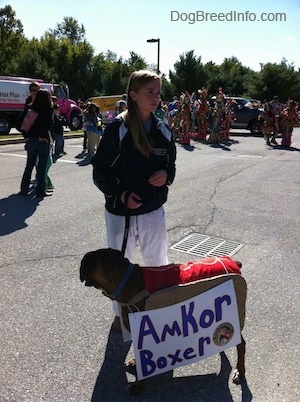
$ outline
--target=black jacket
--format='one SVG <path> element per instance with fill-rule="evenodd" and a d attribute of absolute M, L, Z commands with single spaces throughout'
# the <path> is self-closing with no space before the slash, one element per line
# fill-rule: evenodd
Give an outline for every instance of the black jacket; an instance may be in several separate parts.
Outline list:
<path fill-rule="evenodd" d="M 116 215 L 138 215 L 150 212 L 159 208 L 167 201 L 168 186 L 173 182 L 175 175 L 176 146 L 171 131 L 163 122 L 152 115 L 152 128 L 150 134 L 155 151 L 149 157 L 142 155 L 139 151 L 134 148 L 130 129 L 125 122 L 119 120 L 112 123 L 107 127 L 105 131 L 96 154 L 92 159 L 93 171 L 93 179 L 96 186 L 104 193 L 106 202 L 106 209 L 110 212 Z M 120 199 L 121 194 L 126 190 L 137 194 L 142 198 L 143 205 L 136 209 L 130 209 L 125 206 Z M 166 170 L 167 174 L 167 181 L 166 185 L 159 187 L 151 186 L 148 182 L 149 177 L 155 172 L 162 169 Z"/>
<path fill-rule="evenodd" d="M 56 135 L 63 135 L 63 127 L 66 123 L 66 121 L 64 117 L 59 114 L 53 114 L 52 121 L 51 134 L 54 140 Z"/>

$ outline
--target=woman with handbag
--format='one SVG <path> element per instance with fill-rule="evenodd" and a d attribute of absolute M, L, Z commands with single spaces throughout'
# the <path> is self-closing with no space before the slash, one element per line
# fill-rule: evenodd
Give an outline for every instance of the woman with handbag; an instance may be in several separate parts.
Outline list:
<path fill-rule="evenodd" d="M 31 118 L 31 125 L 27 125 L 26 129 L 21 125 L 22 134 L 26 140 L 27 160 L 21 183 L 21 189 L 20 194 L 27 197 L 29 189 L 32 172 L 38 157 L 37 172 L 37 177 L 36 198 L 42 198 L 47 195 L 45 186 L 46 186 L 45 178 L 47 163 L 50 151 L 50 140 L 49 131 L 52 125 L 52 115 L 53 111 L 51 95 L 49 91 L 44 89 L 38 89 L 31 104 L 24 107 L 28 114 L 32 111 L 35 116 L 35 120 Z"/>

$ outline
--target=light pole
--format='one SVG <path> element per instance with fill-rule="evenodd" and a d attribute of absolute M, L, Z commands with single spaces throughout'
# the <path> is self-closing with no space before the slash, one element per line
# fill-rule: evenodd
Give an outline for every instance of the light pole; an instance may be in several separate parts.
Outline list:
<path fill-rule="evenodd" d="M 156 39 L 148 39 L 147 42 L 150 43 L 156 43 L 157 41 L 158 45 L 158 49 L 157 64 L 157 74 L 161 73 L 160 72 L 159 66 L 160 64 L 160 38 Z"/>

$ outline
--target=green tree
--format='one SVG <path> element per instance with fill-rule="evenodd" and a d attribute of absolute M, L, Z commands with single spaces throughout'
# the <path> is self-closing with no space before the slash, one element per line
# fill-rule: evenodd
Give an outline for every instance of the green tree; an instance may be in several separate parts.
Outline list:
<path fill-rule="evenodd" d="M 170 80 L 174 87 L 177 94 L 187 91 L 191 94 L 196 91 L 204 85 L 205 85 L 205 78 L 203 66 L 201 62 L 201 57 L 194 56 L 194 49 L 179 56 L 179 60 L 174 65 L 175 71 L 170 71 L 169 74 Z"/>
<path fill-rule="evenodd" d="M 48 31 L 47 31 L 41 39 L 40 39 L 38 52 L 44 61 L 46 61 L 48 68 L 44 75 L 44 79 L 48 81 L 53 80 L 57 82 L 65 82 L 69 85 L 71 95 L 73 99 L 82 98 L 91 90 L 91 64 L 93 57 L 93 47 L 85 40 L 75 42 L 71 41 L 67 36 L 59 39 Z"/>
<path fill-rule="evenodd" d="M 126 63 L 129 69 L 128 71 L 131 75 L 132 72 L 136 70 L 140 70 L 147 69 L 147 64 L 144 58 L 132 51 L 130 53 L 130 58 L 124 62 Z"/>
<path fill-rule="evenodd" d="M 206 78 L 205 82 L 202 87 L 207 88 L 209 92 L 209 96 L 214 95 L 218 92 L 219 87 L 223 86 L 222 81 L 220 69 L 220 66 L 216 65 L 214 62 L 210 61 L 203 66 L 204 74 Z"/>
<path fill-rule="evenodd" d="M 248 79 L 246 83 L 246 87 L 250 97 L 256 98 L 264 100 L 264 99 L 271 100 L 275 94 L 278 96 L 283 103 L 290 98 L 297 100 L 299 99 L 300 87 L 300 71 L 296 71 L 293 64 L 288 64 L 287 59 L 282 59 L 281 63 L 278 64 L 274 63 L 261 64 L 261 72 L 253 74 Z"/>
<path fill-rule="evenodd" d="M 172 99 L 176 94 L 176 92 L 173 84 L 167 80 L 165 75 L 163 73 L 162 78 L 162 82 L 161 95 L 161 99 L 165 101 L 171 101 Z"/>
<path fill-rule="evenodd" d="M 91 87 L 90 92 L 87 97 L 105 95 L 110 95 L 106 91 L 106 85 L 112 73 L 115 62 L 109 58 L 103 53 L 99 53 L 101 54 L 96 55 L 92 58 L 91 65 L 91 72 L 90 70 L 92 89 Z"/>
<path fill-rule="evenodd" d="M 64 17 L 62 23 L 58 23 L 54 29 L 51 29 L 47 32 L 52 35 L 57 39 L 69 39 L 73 45 L 83 41 L 85 36 L 85 29 L 83 25 L 79 25 L 78 21 L 72 17 Z"/>
<path fill-rule="evenodd" d="M 240 96 L 245 93 L 245 79 L 250 69 L 243 66 L 239 60 L 235 56 L 230 58 L 225 58 L 219 69 L 220 77 L 220 85 L 223 89 L 223 92 L 226 94 Z"/>
<path fill-rule="evenodd" d="M 108 75 L 103 79 L 104 89 L 105 94 L 109 95 L 113 95 L 120 94 L 124 92 L 126 88 L 126 82 L 121 78 L 123 78 L 122 73 L 122 59 L 119 59 L 119 61 L 113 64 L 109 75 Z"/>
<path fill-rule="evenodd" d="M 106 59 L 112 62 L 118 62 L 118 60 L 117 53 L 114 52 L 110 50 L 107 50 L 106 54 L 105 58 L 106 56 Z"/>
<path fill-rule="evenodd" d="M 9 75 L 23 76 L 38 79 L 44 79 L 45 81 L 49 81 L 48 76 L 49 69 L 47 61 L 43 59 L 40 53 L 40 44 L 36 38 L 26 42 L 22 49 L 22 52 L 17 53 L 11 61 Z M 52 69 L 52 70 L 54 74 L 54 70 Z"/>
<path fill-rule="evenodd" d="M 4 6 L 6 7 L 0 9 L 0 45 L 1 43 L 0 52 L 0 70 L 2 74 L 6 74 L 11 75 L 12 67 L 12 61 L 17 53 L 20 53 L 25 41 L 25 38 L 23 32 L 23 26 L 20 20 L 16 18 L 16 14 L 10 5 Z"/>
<path fill-rule="evenodd" d="M 94 84 L 94 96 L 103 95 L 108 95 L 121 94 L 125 92 L 129 76 L 133 71 L 147 68 L 147 65 L 144 59 L 139 55 L 132 51 L 129 58 L 125 61 L 121 58 L 117 59 L 117 54 L 109 50 L 105 53 L 107 54 L 101 53 L 95 56 L 94 57 L 92 63 L 92 80 Z"/>

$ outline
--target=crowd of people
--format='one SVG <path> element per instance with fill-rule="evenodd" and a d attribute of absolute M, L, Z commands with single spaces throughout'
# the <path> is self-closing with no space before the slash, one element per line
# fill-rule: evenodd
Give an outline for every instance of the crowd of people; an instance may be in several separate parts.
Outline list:
<path fill-rule="evenodd" d="M 179 97 L 175 96 L 169 102 L 160 100 L 158 107 L 154 112 L 155 116 L 167 124 L 172 131 L 174 139 L 180 144 L 185 145 L 189 145 L 191 140 L 200 140 L 210 143 L 217 143 L 229 140 L 232 124 L 237 120 L 234 112 L 236 101 L 229 96 L 225 96 L 221 87 L 215 97 L 208 98 L 208 90 L 205 88 L 190 95 L 188 92 L 182 93 Z M 267 144 L 270 145 L 275 144 L 285 146 L 290 146 L 292 132 L 294 127 L 299 125 L 300 115 L 300 106 L 291 99 L 284 103 L 280 103 L 278 97 L 275 95 L 272 101 L 266 101 L 251 100 L 246 107 L 260 110 L 261 114 L 258 118 L 258 127 L 263 134 Z M 99 108 L 95 105 L 85 104 L 82 103 L 83 113 L 83 118 L 84 138 L 83 147 L 84 151 L 88 150 L 88 154 L 92 156 L 96 151 L 105 128 Z M 97 132 L 100 136 L 94 136 L 96 143 L 91 138 L 92 146 L 88 149 L 87 142 L 86 119 L 89 107 L 93 107 L 98 120 L 94 125 L 101 125 Z M 126 95 L 116 103 L 115 117 L 127 109 L 127 104 Z M 277 144 L 276 137 L 281 135 L 282 139 L 281 144 Z"/>
<path fill-rule="evenodd" d="M 215 143 L 229 139 L 231 125 L 235 120 L 234 106 L 235 102 L 230 96 L 225 97 L 220 87 L 218 94 L 209 100 L 207 99 L 208 89 L 203 89 L 191 95 L 187 92 L 182 94 L 179 98 L 174 97 L 172 101 L 162 103 L 159 112 L 160 117 L 168 121 L 169 126 L 172 130 L 175 139 L 181 144 L 190 144 L 190 139 L 199 140 L 203 140 L 209 143 Z M 261 110 L 258 120 L 261 130 L 268 145 L 277 144 L 276 137 L 280 135 L 282 140 L 280 145 L 289 147 L 291 144 L 291 139 L 293 128 L 299 125 L 300 115 L 300 105 L 293 100 L 289 100 L 284 103 L 280 103 L 277 95 L 271 101 L 253 102 L 249 107 Z"/>
<path fill-rule="evenodd" d="M 22 130 L 26 142 L 27 156 L 27 161 L 21 184 L 20 194 L 26 196 L 29 191 L 29 185 L 33 169 L 36 165 L 36 196 L 41 197 L 51 195 L 54 188 L 49 177 L 48 172 L 51 165 L 57 158 L 65 154 L 63 128 L 66 122 L 60 111 L 56 98 L 51 96 L 49 92 L 41 88 L 39 83 L 33 82 L 29 85 L 30 95 L 27 99 L 24 110 L 20 117 L 20 124 L 34 114 L 36 117 L 29 128 Z M 225 95 L 220 87 L 217 95 L 208 100 L 208 90 L 204 88 L 190 95 L 188 92 L 182 93 L 179 97 L 175 97 L 169 102 L 159 100 L 154 116 L 164 122 L 171 130 L 174 140 L 183 145 L 190 144 L 191 139 L 204 141 L 208 143 L 217 143 L 222 141 L 229 140 L 230 128 L 235 120 L 234 107 L 235 100 Z M 277 95 L 271 101 L 265 100 L 260 103 L 253 103 L 251 107 L 261 110 L 258 120 L 267 145 L 281 145 L 290 148 L 293 128 L 299 125 L 300 107 L 293 99 L 281 104 Z M 101 113 L 98 106 L 90 102 L 85 104 L 81 101 L 83 132 L 84 130 L 83 149 L 91 159 L 96 153 L 105 129 Z M 116 104 L 115 113 L 115 120 L 128 112 L 128 94 L 124 94 Z M 276 138 L 281 137 L 281 144 L 277 143 Z"/>
<path fill-rule="evenodd" d="M 82 126 L 84 134 L 83 143 L 83 152 L 87 152 L 88 157 L 92 157 L 96 152 L 98 147 L 105 128 L 104 120 L 101 112 L 99 106 L 89 101 L 85 103 L 79 100 L 78 104 L 82 110 Z M 115 118 L 123 112 L 127 110 L 127 96 L 125 93 L 120 100 L 116 102 L 115 108 L 114 117 Z"/>
<path fill-rule="evenodd" d="M 54 187 L 48 173 L 51 166 L 58 158 L 66 154 L 64 147 L 64 126 L 66 126 L 66 119 L 60 112 L 60 107 L 57 101 L 57 97 L 51 95 L 49 91 L 42 88 L 38 82 L 31 82 L 29 85 L 29 91 L 30 95 L 26 98 L 24 109 L 20 115 L 17 123 L 17 127 L 22 133 L 25 140 L 25 149 L 27 152 L 27 160 L 21 183 L 20 195 L 25 196 L 31 195 L 35 190 L 35 197 L 40 199 L 53 194 Z M 82 109 L 82 127 L 84 132 L 83 147 L 83 152 L 87 152 L 88 157 L 92 157 L 97 151 L 104 128 L 102 117 L 98 106 L 90 102 L 86 104 L 82 102 L 80 105 Z M 126 94 L 116 105 L 116 117 L 127 109 Z M 32 181 L 32 174 L 35 167 L 36 171 L 35 180 Z M 33 186 L 29 187 L 32 182 Z"/>
<path fill-rule="evenodd" d="M 287 147 L 291 147 L 291 140 L 292 134 L 294 127 L 299 126 L 299 117 L 300 109 L 296 102 L 292 100 L 288 100 L 285 104 L 280 103 L 278 96 L 274 96 L 274 98 L 270 102 L 266 100 L 263 103 L 263 111 L 259 117 L 259 121 L 261 122 L 261 129 L 265 140 L 267 145 L 273 144 L 278 145 L 276 140 L 276 136 L 280 133 L 282 139 L 280 145 Z"/>

